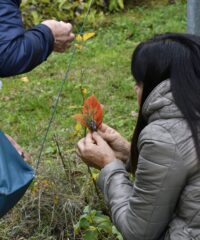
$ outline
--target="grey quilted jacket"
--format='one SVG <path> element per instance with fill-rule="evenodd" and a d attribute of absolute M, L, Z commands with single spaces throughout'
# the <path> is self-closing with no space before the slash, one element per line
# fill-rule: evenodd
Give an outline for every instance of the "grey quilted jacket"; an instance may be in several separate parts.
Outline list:
<path fill-rule="evenodd" d="M 200 240 L 200 169 L 190 129 L 187 124 L 180 111 L 175 104 L 170 88 L 170 81 L 166 80 L 156 87 L 149 96 L 143 106 L 143 114 L 148 120 L 148 125 L 144 128 L 139 137 L 138 145 L 139 153 L 139 160 L 134 185 L 130 180 L 124 164 L 120 159 L 114 161 L 101 170 L 98 184 L 104 194 L 107 203 L 110 209 L 113 221 L 126 240 L 156 240 L 160 239 L 169 240 Z"/>

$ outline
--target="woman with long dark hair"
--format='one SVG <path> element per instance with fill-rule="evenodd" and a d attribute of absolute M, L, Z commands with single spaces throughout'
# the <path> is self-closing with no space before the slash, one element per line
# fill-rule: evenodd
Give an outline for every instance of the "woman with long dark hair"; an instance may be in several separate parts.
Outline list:
<path fill-rule="evenodd" d="M 113 221 L 126 240 L 156 240 L 160 239 L 171 240 L 200 240 L 200 234 L 200 38 L 189 34 L 170 33 L 157 36 L 140 44 L 135 50 L 132 59 L 131 71 L 136 81 L 136 90 L 139 106 L 139 114 L 131 145 L 115 130 L 104 124 L 97 133 L 90 133 L 78 143 L 77 154 L 89 165 L 101 169 L 98 183 L 110 208 Z M 134 183 L 130 182 L 127 170 L 127 164 L 136 178 Z"/>

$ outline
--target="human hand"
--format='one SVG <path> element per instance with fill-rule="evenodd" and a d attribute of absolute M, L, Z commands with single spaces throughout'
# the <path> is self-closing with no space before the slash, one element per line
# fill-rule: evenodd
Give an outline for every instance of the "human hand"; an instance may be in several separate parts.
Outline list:
<path fill-rule="evenodd" d="M 110 147 L 97 132 L 93 132 L 95 133 L 88 133 L 86 137 L 80 140 L 77 145 L 77 155 L 88 165 L 92 167 L 94 167 L 98 169 L 101 169 L 111 162 L 116 159 L 115 155 L 111 148 Z"/>
<path fill-rule="evenodd" d="M 72 26 L 70 23 L 66 23 L 62 21 L 51 20 L 47 20 L 42 22 L 42 24 L 43 24 L 50 28 L 54 37 L 54 51 L 59 52 L 63 52 L 68 48 L 70 47 L 70 43 L 74 40 L 75 36 L 72 32 Z"/>
<path fill-rule="evenodd" d="M 130 152 L 130 143 L 124 138 L 114 129 L 105 124 L 102 124 L 98 131 L 99 135 L 107 142 L 114 152 L 116 158 L 121 160 L 124 161 L 128 160 Z"/>
<path fill-rule="evenodd" d="M 11 137 L 9 135 L 5 134 L 5 135 L 10 142 L 19 154 L 24 160 L 28 160 L 28 158 L 29 158 L 27 153 L 25 152 L 24 151 L 21 147 L 21 146 L 17 144 L 15 140 Z"/>

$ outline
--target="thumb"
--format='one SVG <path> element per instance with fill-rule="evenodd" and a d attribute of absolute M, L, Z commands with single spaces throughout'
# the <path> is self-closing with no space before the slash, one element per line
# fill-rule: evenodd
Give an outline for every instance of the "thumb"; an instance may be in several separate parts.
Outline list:
<path fill-rule="evenodd" d="M 98 131 L 98 134 L 107 142 L 112 142 L 113 140 L 113 136 L 112 132 L 108 131 L 110 132 L 106 132 Z"/>
<path fill-rule="evenodd" d="M 92 137 L 94 141 L 95 141 L 97 145 L 99 145 L 103 142 L 104 142 L 103 138 L 96 132 L 94 132 L 93 134 L 92 132 Z"/>
<path fill-rule="evenodd" d="M 107 133 L 98 131 L 98 135 L 106 141 L 109 142 L 112 140 L 111 136 L 108 134 Z"/>
<path fill-rule="evenodd" d="M 105 132 L 108 127 L 105 123 L 102 123 L 98 130 L 100 131 L 98 132 Z"/>

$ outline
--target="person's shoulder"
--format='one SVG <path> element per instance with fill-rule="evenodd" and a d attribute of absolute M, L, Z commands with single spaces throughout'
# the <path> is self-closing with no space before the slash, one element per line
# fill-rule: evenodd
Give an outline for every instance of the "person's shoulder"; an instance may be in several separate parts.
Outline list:
<path fill-rule="evenodd" d="M 139 143 L 146 141 L 155 141 L 169 143 L 175 143 L 170 131 L 165 125 L 160 124 L 157 122 L 153 122 L 149 124 L 141 131 L 139 138 Z"/>
<path fill-rule="evenodd" d="M 138 149 L 140 156 L 140 163 L 142 163 L 144 159 L 148 161 L 148 163 L 161 165 L 166 166 L 170 166 L 172 161 L 173 161 L 180 158 L 180 154 L 178 148 L 177 150 L 177 145 L 172 136 L 169 130 L 164 127 L 160 124 L 154 122 L 149 124 L 144 128 L 140 134 L 138 141 Z"/>

